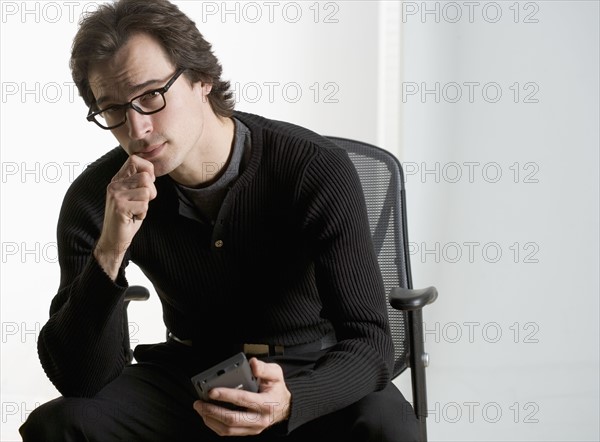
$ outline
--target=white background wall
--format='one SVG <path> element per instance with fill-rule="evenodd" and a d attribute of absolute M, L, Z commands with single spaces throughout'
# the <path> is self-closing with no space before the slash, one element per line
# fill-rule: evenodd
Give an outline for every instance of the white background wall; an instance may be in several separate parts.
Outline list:
<path fill-rule="evenodd" d="M 477 2 L 470 17 L 469 3 L 405 2 L 403 10 L 404 160 L 406 169 L 415 285 L 436 284 L 441 297 L 426 313 L 426 345 L 432 359 L 428 374 L 431 438 L 437 440 L 599 440 L 598 283 L 599 18 L 598 2 L 551 2 Z"/>
<path fill-rule="evenodd" d="M 377 143 L 399 155 L 405 161 L 414 286 L 437 285 L 441 298 L 425 312 L 426 346 L 433 359 L 428 374 L 430 440 L 598 440 L 598 198 L 598 15 L 598 2 L 358 2 L 185 2 L 177 2 L 193 18 L 225 66 L 225 76 L 237 87 L 239 109 L 301 124 L 324 134 L 340 135 Z M 57 395 L 38 363 L 35 340 L 58 284 L 54 228 L 63 194 L 82 168 L 115 144 L 112 138 L 84 120 L 86 110 L 71 82 L 68 66 L 69 48 L 80 14 L 97 2 L 2 2 L 0 86 L 1 217 L 2 425 L 0 440 L 20 440 L 16 429 L 33 408 Z M 159 341 L 164 334 L 155 293 L 150 301 L 130 310 L 133 343 Z M 132 267 L 128 274 L 130 281 L 145 283 L 141 274 Z M 410 396 L 407 375 L 398 384 Z"/>

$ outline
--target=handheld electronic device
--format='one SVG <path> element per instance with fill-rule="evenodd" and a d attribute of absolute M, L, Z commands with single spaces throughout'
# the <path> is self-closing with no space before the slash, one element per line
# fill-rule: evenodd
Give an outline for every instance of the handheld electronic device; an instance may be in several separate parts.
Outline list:
<path fill-rule="evenodd" d="M 258 381 L 252 373 L 250 366 L 244 353 L 241 352 L 192 377 L 192 382 L 199 396 L 203 401 L 216 403 L 229 408 L 235 407 L 233 404 L 210 400 L 207 393 L 213 388 L 218 387 L 223 387 L 247 390 L 253 392 L 258 392 Z"/>

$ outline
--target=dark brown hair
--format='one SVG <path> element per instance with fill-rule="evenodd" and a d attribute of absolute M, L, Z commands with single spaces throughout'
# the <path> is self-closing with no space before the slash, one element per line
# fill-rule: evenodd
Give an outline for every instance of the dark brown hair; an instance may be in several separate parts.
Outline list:
<path fill-rule="evenodd" d="M 88 75 L 91 64 L 110 59 L 126 43 L 130 36 L 136 33 L 146 33 L 157 39 L 176 68 L 186 68 L 184 75 L 193 83 L 200 81 L 212 84 L 212 89 L 208 97 L 211 106 L 215 114 L 224 117 L 231 116 L 234 108 L 233 94 L 229 89 L 231 83 L 221 80 L 222 68 L 216 56 L 212 53 L 211 46 L 203 37 L 192 20 L 175 5 L 166 0 L 120 0 L 115 2 L 99 5 L 98 9 L 85 16 L 80 23 L 79 29 L 73 41 L 70 64 L 73 79 L 86 105 L 90 106 L 95 101 L 90 87 Z"/>

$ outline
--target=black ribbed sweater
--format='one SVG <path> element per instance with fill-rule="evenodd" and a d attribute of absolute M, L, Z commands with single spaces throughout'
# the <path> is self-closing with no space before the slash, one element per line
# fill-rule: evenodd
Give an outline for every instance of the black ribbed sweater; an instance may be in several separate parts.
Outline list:
<path fill-rule="evenodd" d="M 161 300 L 166 327 L 177 337 L 210 344 L 216 350 L 206 358 L 206 366 L 225 358 L 232 345 L 246 342 L 291 345 L 314 341 L 334 329 L 338 341 L 312 371 L 285 380 L 293 398 L 288 428 L 289 432 L 314 417 L 342 408 L 389 383 L 394 350 L 388 327 L 383 285 L 371 240 L 359 179 L 345 151 L 305 128 L 236 111 L 235 116 L 250 128 L 253 148 L 238 179 L 231 185 L 214 227 L 181 216 L 174 182 L 167 176 L 156 178 L 157 197 L 150 204 L 148 214 L 129 248 L 116 282 L 111 281 L 91 254 L 102 229 L 107 184 L 128 157 L 119 146 L 92 164 L 73 182 L 64 199 L 57 227 L 59 261 L 61 272 L 60 286 L 50 308 L 50 318 L 42 329 L 38 341 L 40 359 L 49 378 L 63 395 L 90 397 L 122 372 L 125 362 L 123 354 L 123 299 L 127 284 L 125 268 L 129 260 L 139 266 L 153 284 Z"/>

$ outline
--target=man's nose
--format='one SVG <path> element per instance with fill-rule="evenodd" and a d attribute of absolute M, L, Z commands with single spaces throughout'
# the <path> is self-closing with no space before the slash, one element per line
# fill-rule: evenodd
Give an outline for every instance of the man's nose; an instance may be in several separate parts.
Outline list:
<path fill-rule="evenodd" d="M 132 139 L 140 139 L 144 138 L 147 134 L 151 133 L 153 129 L 152 124 L 152 115 L 143 115 L 131 108 L 127 110 L 127 123 L 129 130 L 129 137 Z"/>

